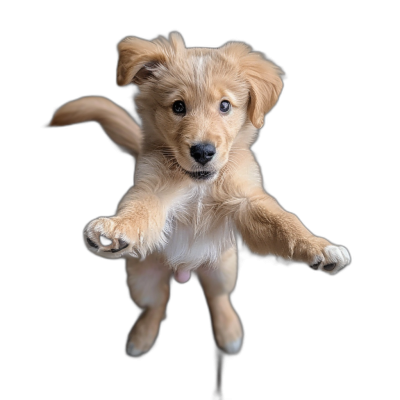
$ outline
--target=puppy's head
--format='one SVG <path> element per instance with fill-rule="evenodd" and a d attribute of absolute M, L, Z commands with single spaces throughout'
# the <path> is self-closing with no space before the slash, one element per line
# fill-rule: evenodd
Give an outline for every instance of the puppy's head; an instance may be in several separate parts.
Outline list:
<path fill-rule="evenodd" d="M 231 149 L 237 137 L 251 124 L 258 129 L 263 125 L 264 115 L 275 105 L 282 89 L 281 70 L 273 63 L 265 59 L 261 53 L 253 52 L 249 46 L 240 42 L 231 42 L 218 49 L 202 48 L 186 48 L 182 38 L 178 33 L 171 33 L 168 40 L 163 37 L 148 41 L 133 37 L 127 37 L 118 44 L 119 60 L 117 72 L 117 81 L 120 86 L 134 83 L 139 85 L 140 91 L 136 98 L 137 109 L 142 119 L 145 141 L 164 149 L 193 179 L 206 179 L 214 176 L 228 162 Z"/>

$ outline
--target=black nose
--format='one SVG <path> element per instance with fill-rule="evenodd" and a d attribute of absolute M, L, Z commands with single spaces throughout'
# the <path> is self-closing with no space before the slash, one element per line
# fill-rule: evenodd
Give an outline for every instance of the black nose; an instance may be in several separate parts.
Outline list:
<path fill-rule="evenodd" d="M 202 143 L 194 145 L 190 148 L 190 152 L 191 156 L 195 159 L 195 161 L 203 165 L 207 164 L 212 159 L 216 152 L 215 146 L 209 143 Z"/>

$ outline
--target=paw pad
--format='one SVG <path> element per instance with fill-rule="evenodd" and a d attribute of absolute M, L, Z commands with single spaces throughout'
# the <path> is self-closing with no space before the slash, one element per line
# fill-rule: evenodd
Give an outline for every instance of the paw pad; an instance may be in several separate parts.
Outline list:
<path fill-rule="evenodd" d="M 319 270 L 318 269 L 323 260 L 321 257 L 317 257 L 314 264 L 310 265 L 310 269 L 311 268 L 315 270 Z"/>
<path fill-rule="evenodd" d="M 97 249 L 100 247 L 95 243 L 88 237 L 86 238 L 88 245 L 89 243 L 89 246 L 94 248 Z"/>
<path fill-rule="evenodd" d="M 323 268 L 325 271 L 329 271 L 330 272 L 334 270 L 336 266 L 336 263 L 332 263 L 330 264 L 324 265 Z"/>

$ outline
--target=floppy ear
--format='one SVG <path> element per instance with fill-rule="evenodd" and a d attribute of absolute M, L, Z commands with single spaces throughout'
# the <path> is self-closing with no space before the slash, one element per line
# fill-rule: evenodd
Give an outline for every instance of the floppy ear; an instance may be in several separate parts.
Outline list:
<path fill-rule="evenodd" d="M 132 83 L 140 84 L 152 74 L 151 70 L 156 64 L 165 62 L 166 57 L 161 47 L 153 42 L 134 37 L 126 37 L 118 44 L 119 58 L 117 69 L 117 84 L 123 86 Z"/>
<path fill-rule="evenodd" d="M 283 88 L 283 83 L 281 78 L 283 71 L 276 65 L 264 57 L 262 53 L 252 51 L 251 47 L 242 42 L 231 42 L 221 48 L 231 58 L 237 63 L 243 76 L 249 85 L 249 92 L 248 115 L 250 120 L 255 127 L 259 130 L 263 125 L 264 121 L 264 117 L 273 107 L 276 103 Z"/>
<path fill-rule="evenodd" d="M 117 70 L 117 81 L 118 85 L 123 86 L 132 83 L 140 84 L 150 77 L 156 71 L 158 66 L 165 63 L 167 59 L 180 54 L 184 51 L 185 45 L 182 36 L 177 32 L 171 32 L 167 41 L 166 37 L 160 36 L 151 41 L 144 40 L 136 37 L 127 37 L 118 44 L 119 58 Z"/>

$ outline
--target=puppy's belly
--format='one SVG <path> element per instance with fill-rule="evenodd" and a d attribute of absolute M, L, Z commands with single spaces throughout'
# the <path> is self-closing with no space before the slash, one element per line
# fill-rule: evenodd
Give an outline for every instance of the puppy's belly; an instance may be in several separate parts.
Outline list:
<path fill-rule="evenodd" d="M 224 222 L 217 227 L 211 229 L 199 231 L 192 226 L 184 224 L 176 220 L 170 232 L 168 241 L 162 252 L 168 266 L 175 270 L 181 270 L 190 271 L 205 264 L 214 265 L 218 262 L 220 255 L 226 250 L 234 245 L 234 238 L 233 231 L 228 222 Z"/>

